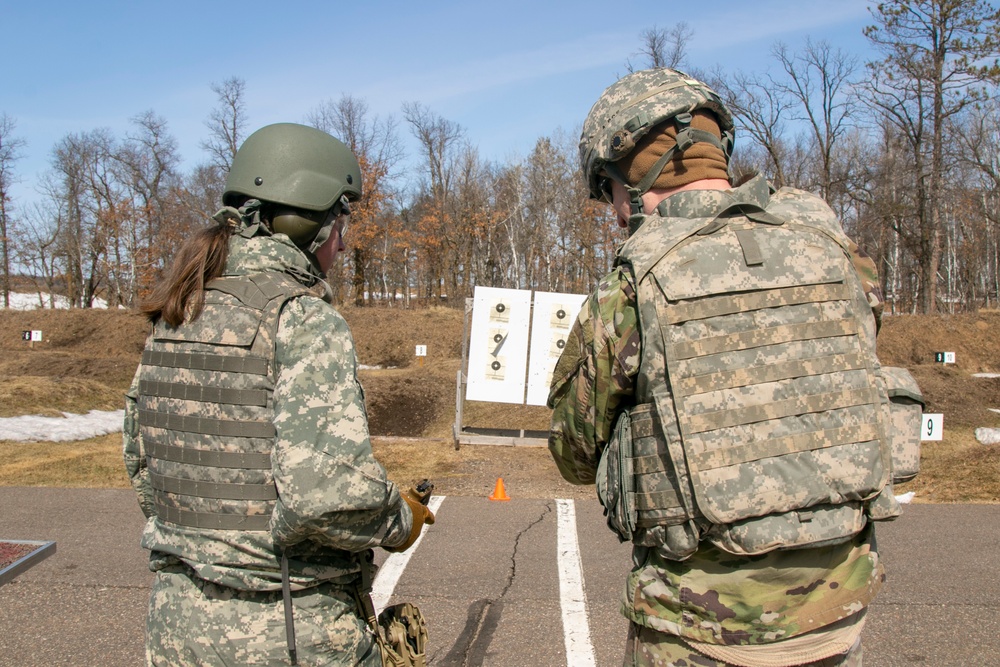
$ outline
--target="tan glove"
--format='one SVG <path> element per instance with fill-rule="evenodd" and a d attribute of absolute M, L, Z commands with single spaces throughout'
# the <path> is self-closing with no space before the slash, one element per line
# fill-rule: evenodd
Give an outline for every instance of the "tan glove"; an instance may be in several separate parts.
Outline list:
<path fill-rule="evenodd" d="M 424 525 L 434 524 L 436 519 L 434 515 L 425 504 L 429 500 L 433 485 L 426 486 L 426 481 L 417 487 L 413 487 L 402 492 L 401 496 L 410 507 L 413 517 L 412 527 L 409 535 L 404 543 L 395 547 L 383 547 L 387 551 L 395 553 L 406 551 L 418 538 Z"/>

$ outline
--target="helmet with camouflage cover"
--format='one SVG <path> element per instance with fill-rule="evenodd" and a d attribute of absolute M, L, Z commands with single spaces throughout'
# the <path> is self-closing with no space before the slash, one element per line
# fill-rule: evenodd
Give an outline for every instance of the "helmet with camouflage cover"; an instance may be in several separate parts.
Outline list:
<path fill-rule="evenodd" d="M 313 127 L 291 123 L 277 123 L 260 128 L 245 140 L 234 157 L 224 190 L 223 203 L 228 206 L 237 206 L 245 199 L 257 199 L 265 204 L 272 232 L 285 234 L 300 248 L 313 252 L 328 239 L 336 216 L 347 211 L 347 203 L 361 197 L 361 171 L 357 159 L 347 146 L 329 134 Z"/>
<path fill-rule="evenodd" d="M 629 190 L 635 213 L 639 197 L 647 191 L 669 160 L 695 143 L 702 141 L 712 143 L 722 150 L 727 160 L 731 154 L 734 136 L 733 117 L 719 96 L 705 84 L 676 69 L 652 68 L 627 75 L 608 87 L 591 109 L 584 123 L 580 144 L 581 165 L 588 184 L 591 198 L 609 202 L 603 180 L 609 178 L 619 182 Z M 654 128 L 671 119 L 678 124 L 677 146 L 665 154 L 638 184 L 630 184 L 615 166 L 616 162 L 628 155 L 640 140 Z M 711 111 L 717 118 L 722 135 L 721 140 L 711 133 L 689 127 L 692 114 L 699 110 Z"/>

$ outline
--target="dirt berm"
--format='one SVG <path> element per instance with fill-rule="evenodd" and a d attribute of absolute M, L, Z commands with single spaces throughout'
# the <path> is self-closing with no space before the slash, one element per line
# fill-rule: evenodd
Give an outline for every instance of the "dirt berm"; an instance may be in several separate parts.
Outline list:
<path fill-rule="evenodd" d="M 118 409 L 138 362 L 149 325 L 140 315 L 129 311 L 71 310 L 0 311 L 0 416 Z M 340 310 L 351 325 L 362 369 L 359 374 L 365 391 L 372 435 L 388 437 L 449 439 L 455 418 L 456 376 L 460 366 L 464 318 L 461 310 L 442 308 L 417 309 L 344 307 Z M 944 413 L 947 427 L 1000 427 L 1000 398 L 1000 378 L 973 377 L 977 373 L 1000 373 L 1000 311 L 986 310 L 975 313 L 946 316 L 887 316 L 878 339 L 881 363 L 909 368 L 918 381 L 927 401 L 926 412 Z M 545 408 L 466 402 L 463 426 L 548 430 L 549 411 Z M 956 363 L 947 365 L 935 362 L 935 352 L 955 352 Z M 42 341 L 33 343 L 22 340 L 22 331 L 42 330 Z M 415 356 L 415 346 L 426 345 L 427 356 L 422 359 Z"/>

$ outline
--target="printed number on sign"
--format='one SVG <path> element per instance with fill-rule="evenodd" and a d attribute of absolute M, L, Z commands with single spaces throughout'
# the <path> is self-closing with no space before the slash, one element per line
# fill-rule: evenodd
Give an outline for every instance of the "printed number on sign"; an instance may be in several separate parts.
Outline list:
<path fill-rule="evenodd" d="M 937 441 L 942 440 L 943 434 L 943 414 L 924 414 L 922 417 L 921 432 L 921 440 L 926 441 Z"/>

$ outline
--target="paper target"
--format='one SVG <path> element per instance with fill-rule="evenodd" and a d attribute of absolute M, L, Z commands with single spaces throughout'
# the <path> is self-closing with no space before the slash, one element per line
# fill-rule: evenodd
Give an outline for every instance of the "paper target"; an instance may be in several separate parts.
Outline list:
<path fill-rule="evenodd" d="M 466 400 L 486 401 L 521 404 L 524 400 L 528 351 L 528 333 L 531 295 L 530 291 L 495 288 L 475 287 L 473 313 L 469 340 L 468 377 Z"/>
<path fill-rule="evenodd" d="M 570 330 L 587 295 L 541 292 L 536 292 L 534 296 L 534 309 L 530 348 L 531 352 L 528 371 L 527 405 L 546 405 L 554 367 L 565 346 Z"/>

